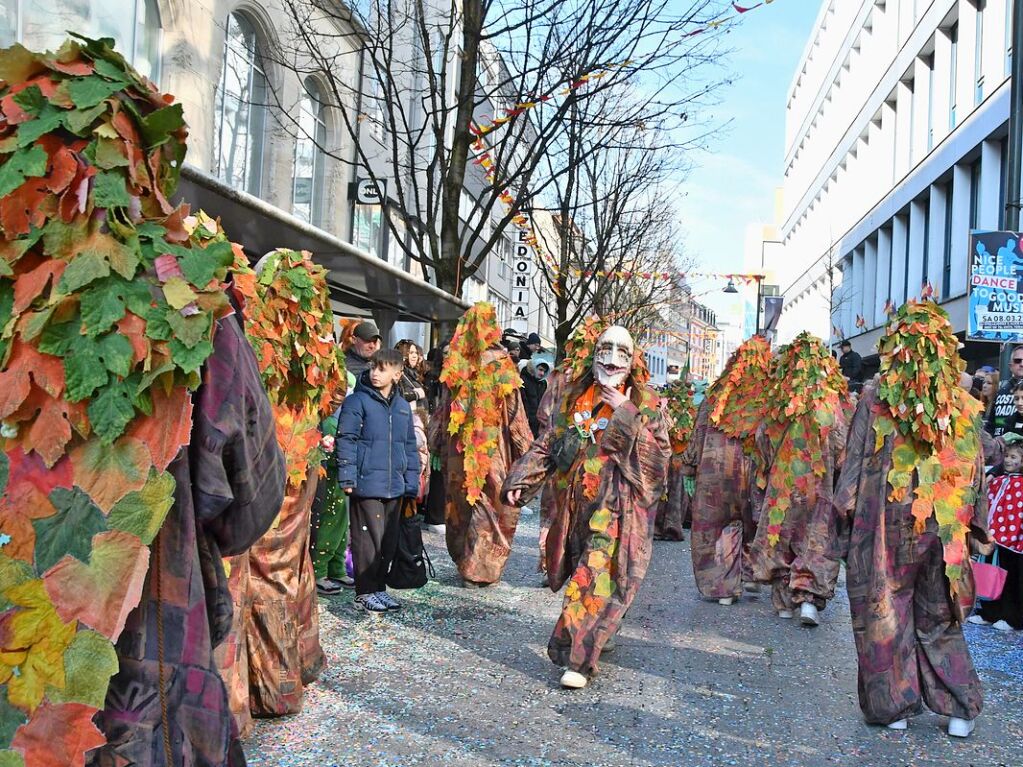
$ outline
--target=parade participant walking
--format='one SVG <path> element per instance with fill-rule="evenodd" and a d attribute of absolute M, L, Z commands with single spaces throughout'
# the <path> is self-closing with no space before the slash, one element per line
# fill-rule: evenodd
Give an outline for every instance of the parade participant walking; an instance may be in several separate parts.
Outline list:
<path fill-rule="evenodd" d="M 11 765 L 74 765 L 168 767 L 191 764 L 221 767 L 245 763 L 213 654 L 232 621 L 222 555 L 242 552 L 270 526 L 283 494 L 284 463 L 275 443 L 271 410 L 229 294 L 230 244 L 192 242 L 184 224 L 188 208 L 171 206 L 187 134 L 178 106 L 111 49 L 112 41 L 79 38 L 54 53 L 35 54 L 18 45 L 0 52 L 0 135 L 4 140 L 0 225 L 5 273 L 0 283 L 5 327 L 1 358 L 0 521 L 2 536 L 0 695 L 3 705 L 0 763 Z"/>
<path fill-rule="evenodd" d="M 685 488 L 685 481 L 682 457 L 692 435 L 697 409 L 694 400 L 695 388 L 683 378 L 669 385 L 664 393 L 664 403 L 672 449 L 666 492 L 659 505 L 655 526 L 655 540 L 684 541 L 684 526 L 691 513 L 691 499 Z"/>
<path fill-rule="evenodd" d="M 356 608 L 375 613 L 397 610 L 402 606 L 386 592 L 386 578 L 397 547 L 399 518 L 403 499 L 415 499 L 419 492 L 419 456 L 415 437 L 412 411 L 408 403 L 398 392 L 397 385 L 403 373 L 403 356 L 395 350 L 379 350 L 370 361 L 370 368 L 362 374 L 353 393 L 347 397 L 341 411 L 337 438 L 338 474 L 339 484 L 351 497 L 351 546 L 355 572 Z"/>
<path fill-rule="evenodd" d="M 848 393 L 848 385 L 831 353 L 820 339 L 804 332 L 778 353 L 765 399 L 765 421 L 758 431 L 758 482 L 765 493 L 756 536 L 751 548 L 752 570 L 757 581 L 772 585 L 772 603 L 779 617 L 789 619 L 798 610 L 803 625 L 816 626 L 819 622 L 818 612 L 833 597 L 838 575 L 838 562 L 829 557 L 831 512 L 833 489 L 843 455 L 848 426 L 843 405 Z"/>
<path fill-rule="evenodd" d="M 694 434 L 682 458 L 686 476 L 695 477 L 695 490 L 692 502 L 691 548 L 696 582 L 702 596 L 730 606 L 741 596 L 742 583 L 754 580 L 749 565 L 747 547 L 757 530 L 751 500 L 754 482 L 752 457 L 755 449 L 755 434 L 762 417 L 760 402 L 768 376 L 770 353 L 768 342 L 762 336 L 753 336 L 735 351 L 718 379 L 707 391 L 706 398 L 698 410 Z"/>
<path fill-rule="evenodd" d="M 1015 417 L 1017 413 L 1014 397 L 1015 391 L 1023 382 L 1023 344 L 1013 348 L 1010 358 L 1010 376 L 1000 384 L 995 395 L 994 402 L 986 423 L 986 429 L 992 436 L 999 437 L 1007 431 L 1007 423 Z"/>
<path fill-rule="evenodd" d="M 644 579 L 650 560 L 656 505 L 663 491 L 670 451 L 667 428 L 640 352 L 626 328 L 611 326 L 584 345 L 572 349 L 569 365 L 547 394 L 553 404 L 553 421 L 524 457 L 513 466 L 503 488 L 509 504 L 521 505 L 538 493 L 552 475 L 556 481 L 547 485 L 553 517 L 546 540 L 546 568 L 552 591 L 557 592 L 567 582 L 562 612 L 548 644 L 548 655 L 563 671 L 560 684 L 569 688 L 583 688 L 597 671 L 601 652 L 617 632 Z"/>
<path fill-rule="evenodd" d="M 969 552 L 970 536 L 986 541 L 986 497 L 982 494 L 983 462 L 980 439 L 980 405 L 961 388 L 960 377 L 964 366 L 946 313 L 932 302 L 908 302 L 890 318 L 879 345 L 880 375 L 865 388 L 852 422 L 846 459 L 835 497 L 836 529 L 842 531 L 835 554 L 847 560 L 847 582 L 859 668 L 859 702 L 867 722 L 902 729 L 924 706 L 949 718 L 948 733 L 963 738 L 971 733 L 982 705 L 981 687 L 960 625 L 974 598 Z"/>
<path fill-rule="evenodd" d="M 467 587 L 489 585 L 499 581 L 511 549 L 520 510 L 501 501 L 500 491 L 510 465 L 525 453 L 533 439 L 519 393 L 519 375 L 502 345 L 493 305 L 478 302 L 461 318 L 445 359 L 440 379 L 445 386 L 429 435 L 431 453 L 438 456 L 446 484 L 445 520 L 447 549 Z"/>

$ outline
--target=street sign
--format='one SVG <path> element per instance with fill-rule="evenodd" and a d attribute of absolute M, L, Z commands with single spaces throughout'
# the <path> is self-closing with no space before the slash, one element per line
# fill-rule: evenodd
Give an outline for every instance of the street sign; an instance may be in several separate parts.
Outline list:
<path fill-rule="evenodd" d="M 380 205 L 387 194 L 387 180 L 380 182 L 379 186 L 372 178 L 359 178 L 355 183 L 355 200 L 357 204 L 366 205 Z"/>
<path fill-rule="evenodd" d="M 967 337 L 972 340 L 1012 343 L 1023 340 L 1023 249 L 1020 233 L 1005 231 L 983 231 L 973 230 L 970 234 L 970 260 L 968 280 L 968 322 Z"/>

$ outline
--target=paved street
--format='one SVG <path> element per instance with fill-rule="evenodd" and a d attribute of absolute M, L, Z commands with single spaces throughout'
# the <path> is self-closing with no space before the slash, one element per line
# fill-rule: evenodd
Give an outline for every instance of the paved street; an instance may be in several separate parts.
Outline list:
<path fill-rule="evenodd" d="M 546 642 L 560 605 L 560 597 L 539 588 L 535 567 L 536 517 L 524 519 L 503 585 L 485 591 L 462 590 L 439 535 L 427 534 L 427 545 L 437 566 L 438 580 L 405 598 L 406 610 L 383 618 L 366 617 L 351 608 L 351 594 L 321 602 L 321 637 L 331 666 L 307 694 L 304 712 L 288 719 L 260 722 L 246 749 L 252 765 L 346 765 L 350 767 L 397 767 L 407 765 L 578 767 L 765 765 L 812 767 L 820 765 L 896 766 L 951 765 L 1023 765 L 1023 636 L 969 627 L 969 636 L 985 685 L 985 712 L 973 739 L 955 742 L 942 732 L 940 718 L 926 714 L 914 720 L 905 734 L 863 725 L 856 702 L 855 660 L 845 595 L 824 613 L 822 627 L 811 631 L 773 617 L 768 594 L 727 609 L 698 599 L 692 579 L 688 543 L 657 542 L 649 575 L 622 632 L 616 653 L 605 657 L 600 677 L 586 690 L 571 693 L 558 688 L 558 673 L 545 655 Z"/>

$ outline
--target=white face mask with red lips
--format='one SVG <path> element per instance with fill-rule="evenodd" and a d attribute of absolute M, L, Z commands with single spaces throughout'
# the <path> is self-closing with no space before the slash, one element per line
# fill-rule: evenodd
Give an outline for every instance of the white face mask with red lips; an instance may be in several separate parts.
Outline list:
<path fill-rule="evenodd" d="M 599 384 L 611 388 L 619 388 L 631 371 L 634 351 L 634 342 L 628 330 L 621 326 L 610 326 L 601 334 L 596 343 L 593 367 L 594 377 Z"/>

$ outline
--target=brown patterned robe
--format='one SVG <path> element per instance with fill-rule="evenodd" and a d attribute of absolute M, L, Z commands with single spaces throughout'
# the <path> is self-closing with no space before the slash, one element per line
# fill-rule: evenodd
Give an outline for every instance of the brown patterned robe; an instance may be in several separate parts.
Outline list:
<path fill-rule="evenodd" d="M 666 491 L 659 504 L 655 524 L 655 539 L 661 540 L 678 541 L 684 541 L 684 526 L 691 515 L 691 500 L 685 491 L 684 484 L 685 475 L 681 455 L 673 455 L 670 461 Z"/>
<path fill-rule="evenodd" d="M 887 476 L 892 464 L 892 437 L 875 453 L 874 412 L 876 387 L 868 384 L 865 388 L 851 424 L 846 459 L 836 492 L 834 521 L 837 546 L 833 555 L 847 559 L 847 584 L 859 667 L 858 698 L 867 723 L 887 724 L 920 712 L 923 705 L 941 715 L 972 719 L 980 713 L 983 693 L 962 632 L 961 622 L 973 601 L 973 577 L 968 565 L 959 600 L 953 600 L 944 570 L 943 549 L 934 518 L 929 519 L 924 533 L 916 534 L 911 509 L 915 479 L 904 503 L 889 502 Z M 983 455 L 977 455 L 977 504 L 974 509 L 973 533 L 985 541 L 986 494 L 981 491 Z"/>
<path fill-rule="evenodd" d="M 545 539 L 546 570 L 554 593 L 567 583 L 562 613 L 548 643 L 548 655 L 556 665 L 588 675 L 596 674 L 602 648 L 618 630 L 641 585 L 649 565 L 657 503 L 663 491 L 670 451 L 667 427 L 653 391 L 633 382 L 634 397 L 643 396 L 641 408 L 629 400 L 612 413 L 599 445 L 606 458 L 593 498 L 588 498 L 585 483 L 586 450 L 581 450 L 566 474 L 556 471 L 551 460 L 551 443 L 565 424 L 552 424 L 543 431 L 527 453 L 510 470 L 501 494 L 514 490 L 522 491 L 521 504 L 526 502 L 544 487 L 550 507 L 549 531 Z M 547 392 L 561 421 L 566 387 L 559 376 Z"/>
<path fill-rule="evenodd" d="M 824 451 L 824 476 L 809 474 L 814 484 L 808 493 L 794 489 L 790 495 L 791 506 L 786 512 L 777 543 L 773 547 L 768 543 L 768 523 L 760 524 L 750 550 L 751 568 L 756 581 L 772 585 L 772 601 L 775 610 L 793 610 L 803 603 L 812 603 L 820 610 L 833 598 L 839 571 L 839 563 L 830 555 L 833 549 L 831 518 L 835 483 L 843 460 L 848 428 L 845 413 L 839 412 L 828 436 L 828 449 Z M 761 470 L 767 479 L 775 468 L 773 460 L 778 448 L 767 438 L 765 426 L 761 426 L 756 437 Z M 787 433 L 781 440 L 789 439 Z"/>
<path fill-rule="evenodd" d="M 195 393 L 191 441 L 169 467 L 176 480 L 175 502 L 156 540 L 141 604 L 131 613 L 116 647 L 120 670 L 111 680 L 104 711 L 96 717 L 109 742 L 89 755 L 88 763 L 97 767 L 180 767 L 218 767 L 244 765 L 244 758 L 229 711 L 226 691 L 214 663 L 213 648 L 227 635 L 233 615 L 221 556 L 240 554 L 262 535 L 278 512 L 285 485 L 285 462 L 276 442 L 273 417 L 251 349 L 235 316 L 221 319 L 214 337 L 214 352 L 204 365 L 203 386 Z M 163 717 L 159 690 L 162 665 L 168 717 Z M 165 743 L 163 722 L 168 724 L 169 743 Z M 164 754 L 167 745 L 172 753 L 169 762 Z"/>
<path fill-rule="evenodd" d="M 743 581 L 752 581 L 747 548 L 756 531 L 751 493 L 753 483 L 753 461 L 744 453 L 741 441 L 729 437 L 709 423 L 709 405 L 706 399 L 698 410 L 694 433 L 682 459 L 685 474 L 696 477 L 696 488 L 692 503 L 691 549 L 696 584 L 702 596 L 709 599 L 736 598 L 741 595 Z"/>
<path fill-rule="evenodd" d="M 499 494 L 510 465 L 526 453 L 534 438 L 518 390 L 506 397 L 502 405 L 502 425 L 481 496 L 474 505 L 467 502 L 464 485 L 463 455 L 457 449 L 455 437 L 448 434 L 450 407 L 450 392 L 445 386 L 430 425 L 430 452 L 440 456 L 447 489 L 445 509 L 446 541 L 448 551 L 464 581 L 480 584 L 492 584 L 499 581 L 510 553 L 520 514 L 519 509 L 502 503 Z M 491 350 L 484 354 L 484 364 L 507 352 Z"/>

